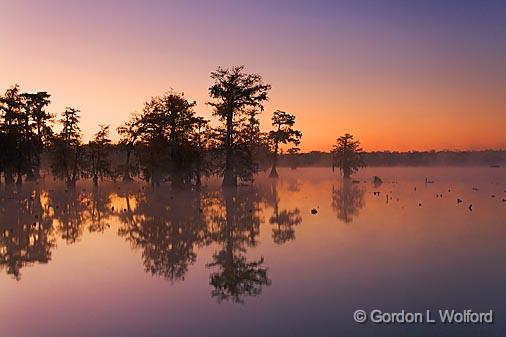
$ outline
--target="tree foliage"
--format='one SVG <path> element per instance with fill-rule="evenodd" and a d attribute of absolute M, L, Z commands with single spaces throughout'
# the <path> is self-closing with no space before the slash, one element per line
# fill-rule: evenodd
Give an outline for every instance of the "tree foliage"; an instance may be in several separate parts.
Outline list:
<path fill-rule="evenodd" d="M 132 143 L 137 142 L 139 159 L 144 177 L 154 185 L 159 185 L 163 179 L 168 179 L 174 187 L 188 186 L 200 180 L 202 165 L 202 158 L 201 154 L 205 138 L 202 133 L 206 130 L 207 121 L 201 117 L 196 116 L 194 109 L 196 102 L 187 100 L 182 93 L 171 91 L 163 95 L 151 98 L 145 105 L 142 114 L 136 118 L 135 122 L 131 122 L 129 131 L 125 131 L 125 136 L 130 138 Z"/>
<path fill-rule="evenodd" d="M 221 123 L 219 130 L 221 145 L 224 151 L 225 159 L 220 171 L 223 176 L 223 186 L 237 186 L 237 180 L 251 180 L 253 174 L 257 168 L 252 155 L 252 149 L 247 142 L 252 136 L 250 131 L 255 129 L 257 121 L 257 111 L 263 111 L 263 104 L 268 98 L 268 92 L 272 86 L 264 83 L 262 77 L 257 74 L 249 74 L 244 71 L 244 66 L 237 66 L 229 68 L 219 68 L 210 75 L 214 83 L 209 89 L 210 97 L 214 100 L 207 103 L 214 108 L 214 115 L 218 117 Z"/>
<path fill-rule="evenodd" d="M 81 130 L 79 125 L 80 117 L 80 110 L 68 106 L 61 115 L 59 122 L 62 129 L 58 134 L 53 137 L 52 148 L 51 168 L 53 175 L 65 180 L 68 187 L 74 187 L 77 181 L 85 171 L 85 159 L 82 147 L 81 138 Z"/>
<path fill-rule="evenodd" d="M 0 95 L 0 176 L 9 184 L 40 178 L 42 164 L 49 157 L 49 166 L 53 176 L 66 182 L 69 187 L 74 187 L 79 179 L 91 178 L 95 186 L 104 179 L 115 179 L 120 175 L 124 181 L 131 181 L 135 178 L 143 179 L 156 187 L 167 181 L 174 188 L 200 188 L 204 176 L 217 175 L 223 177 L 223 186 L 237 186 L 239 182 L 249 184 L 260 169 L 266 169 L 273 155 L 273 171 L 274 173 L 281 144 L 292 144 L 295 150 L 303 134 L 294 128 L 295 117 L 285 112 L 275 111 L 273 119 L 274 128 L 270 133 L 262 132 L 259 117 L 263 110 L 271 86 L 265 83 L 261 75 L 246 72 L 244 66 L 234 66 L 229 68 L 219 67 L 210 74 L 212 83 L 209 89 L 210 102 L 207 103 L 218 123 L 214 123 L 195 113 L 196 102 L 186 98 L 183 93 L 171 90 L 159 96 L 152 97 L 144 103 L 141 111 L 133 114 L 127 121 L 116 129 L 120 139 L 115 144 L 109 137 L 109 126 L 99 125 L 99 130 L 89 142 L 83 143 L 80 126 L 80 110 L 68 107 L 57 120 L 48 110 L 51 95 L 45 91 L 30 93 L 22 92 L 16 84 Z M 121 155 L 125 159 L 117 160 Z"/>
<path fill-rule="evenodd" d="M 109 125 L 99 125 L 99 131 L 94 136 L 92 141 L 88 145 L 88 170 L 89 174 L 92 178 L 94 186 L 97 186 L 99 179 L 103 180 L 104 178 L 112 176 L 111 164 L 109 160 L 109 151 L 111 143 L 111 139 L 109 137 Z"/>
<path fill-rule="evenodd" d="M 288 144 L 290 143 L 296 146 L 299 145 L 302 137 L 302 132 L 293 128 L 295 124 L 295 116 L 283 111 L 278 110 L 274 112 L 272 119 L 272 124 L 274 129 L 269 132 L 269 138 L 271 139 L 273 147 L 273 160 L 271 172 L 269 177 L 279 177 L 276 169 L 279 149 L 280 144 Z"/>
<path fill-rule="evenodd" d="M 0 98 L 0 144 L 2 149 L 0 157 L 0 171 L 4 173 L 6 183 L 13 183 L 15 174 L 17 183 L 21 184 L 25 175 L 28 179 L 33 180 L 38 176 L 41 160 L 41 155 L 47 142 L 51 135 L 51 125 L 52 115 L 45 110 L 50 102 L 49 98 L 50 96 L 47 92 L 27 93 L 22 93 L 18 85 L 14 85 L 5 92 Z"/>
<path fill-rule="evenodd" d="M 135 145 L 138 140 L 140 136 L 141 130 L 140 126 L 141 124 L 141 117 L 137 114 L 133 113 L 129 120 L 124 123 L 124 124 L 117 128 L 117 132 L 120 137 L 119 142 L 120 147 L 124 149 L 126 157 L 125 164 L 120 168 L 123 173 L 123 181 L 132 181 L 132 172 L 136 173 L 138 171 L 136 165 L 132 165 L 131 159 L 135 148 Z"/>
<path fill-rule="evenodd" d="M 337 139 L 337 144 L 333 148 L 333 158 L 332 169 L 334 170 L 335 166 L 339 168 L 345 178 L 349 178 L 354 172 L 358 171 L 360 167 L 365 167 L 365 163 L 363 159 L 363 151 L 358 140 L 354 140 L 353 136 L 347 133 Z"/>

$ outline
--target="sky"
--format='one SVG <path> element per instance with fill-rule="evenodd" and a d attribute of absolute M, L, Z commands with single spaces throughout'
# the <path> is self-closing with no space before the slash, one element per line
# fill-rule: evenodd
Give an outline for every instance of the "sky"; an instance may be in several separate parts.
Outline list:
<path fill-rule="evenodd" d="M 260 74 L 272 87 L 261 120 L 263 130 L 269 130 L 272 111 L 279 109 L 296 115 L 298 128 L 303 132 L 302 151 L 330 150 L 338 136 L 348 132 L 360 140 L 364 150 L 506 149 L 506 0 L 436 0 L 264 1 L 170 1 L 0 0 L 0 92 L 18 82 L 23 91 L 48 91 L 52 96 L 51 112 L 60 113 L 68 105 L 82 110 L 82 127 L 85 140 L 98 130 L 98 124 L 111 124 L 112 138 L 117 139 L 115 128 L 128 119 L 131 112 L 142 110 L 143 102 L 172 88 L 197 102 L 196 111 L 207 118 L 213 118 L 207 90 L 212 83 L 209 74 L 219 66 L 245 65 L 247 71 Z"/>

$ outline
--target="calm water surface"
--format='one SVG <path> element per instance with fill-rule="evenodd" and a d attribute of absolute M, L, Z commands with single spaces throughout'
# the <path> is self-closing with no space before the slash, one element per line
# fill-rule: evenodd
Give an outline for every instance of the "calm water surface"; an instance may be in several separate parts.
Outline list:
<path fill-rule="evenodd" d="M 85 183 L 72 193 L 51 180 L 10 190 L 0 187 L 0 337 L 107 336 L 482 336 L 504 336 L 506 329 L 506 191 L 506 170 L 487 168 L 368 168 L 359 173 L 353 182 L 344 182 L 328 169 L 279 170 L 281 178 L 276 182 L 262 176 L 251 187 L 241 187 L 235 192 L 222 190 L 212 182 L 200 192 L 176 193 L 164 188 L 154 191 L 141 184 L 106 184 L 96 191 Z M 357 324 L 352 320 L 355 309 L 414 312 L 447 309 L 495 311 L 495 323 L 491 325 L 396 325 Z M 372 184 L 372 175 L 380 175 L 385 182 L 379 187 Z"/>

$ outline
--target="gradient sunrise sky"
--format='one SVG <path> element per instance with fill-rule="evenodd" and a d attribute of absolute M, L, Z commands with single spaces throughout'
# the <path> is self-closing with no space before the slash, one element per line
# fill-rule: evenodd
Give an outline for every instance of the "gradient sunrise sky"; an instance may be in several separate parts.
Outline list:
<path fill-rule="evenodd" d="M 259 73 L 273 86 L 262 120 L 262 129 L 267 130 L 272 110 L 279 109 L 296 114 L 298 127 L 304 132 L 302 150 L 329 150 L 338 135 L 349 132 L 359 137 L 365 150 L 401 150 L 506 148 L 506 1 L 501 0 L 323 1 L 89 1 L 0 0 L 0 88 L 2 92 L 14 83 L 19 83 L 24 91 L 46 90 L 52 94 L 51 112 L 61 112 L 66 105 L 82 109 L 82 128 L 87 140 L 96 130 L 98 124 L 110 124 L 113 130 L 130 116 L 130 112 L 141 110 L 144 101 L 171 88 L 184 92 L 187 97 L 198 102 L 196 111 L 210 119 L 212 109 L 204 103 L 208 101 L 209 73 L 218 66 L 245 65 L 247 71 Z"/>

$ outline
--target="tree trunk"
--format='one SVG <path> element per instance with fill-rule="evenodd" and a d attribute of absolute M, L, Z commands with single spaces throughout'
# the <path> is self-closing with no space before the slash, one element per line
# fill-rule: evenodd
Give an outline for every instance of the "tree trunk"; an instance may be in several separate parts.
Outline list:
<path fill-rule="evenodd" d="M 93 171 L 94 171 L 93 180 L 93 184 L 94 186 L 98 186 L 99 174 L 99 164 L 101 159 L 100 156 L 100 152 L 97 148 L 96 158 L 96 162 L 92 165 L 94 166 Z"/>
<path fill-rule="evenodd" d="M 79 151 L 76 147 L 75 152 L 73 167 L 72 173 L 70 181 L 71 187 L 75 187 L 78 175 L 78 167 Z"/>
<path fill-rule="evenodd" d="M 156 168 L 152 173 L 151 176 L 151 184 L 152 188 L 159 187 L 160 185 L 160 174 Z"/>
<path fill-rule="evenodd" d="M 171 184 L 172 188 L 182 190 L 180 189 L 184 189 L 185 185 L 185 181 L 182 172 L 181 173 L 180 169 L 176 168 L 176 170 L 172 173 L 171 180 Z"/>
<path fill-rule="evenodd" d="M 230 155 L 227 155 L 226 160 L 224 174 L 222 185 L 222 186 L 229 187 L 236 187 L 237 185 L 237 178 L 235 175 L 233 168 L 232 168 Z"/>
<path fill-rule="evenodd" d="M 76 185 L 76 181 L 73 179 L 68 179 L 66 183 L 68 189 L 74 189 Z"/>
<path fill-rule="evenodd" d="M 125 170 L 124 168 L 123 180 L 124 182 L 128 182 L 132 181 L 132 179 L 130 175 L 130 159 L 132 151 L 132 150 L 129 146 L 127 149 L 126 157 Z"/>
<path fill-rule="evenodd" d="M 351 176 L 351 169 L 348 167 L 344 167 L 343 170 L 343 174 L 344 178 L 349 179 Z"/>
<path fill-rule="evenodd" d="M 28 169 L 27 174 L 27 176 L 26 180 L 29 181 L 35 181 L 36 179 L 36 177 L 32 169 Z"/>
<path fill-rule="evenodd" d="M 202 185 L 201 180 L 201 174 L 199 173 L 197 173 L 196 180 L 196 187 L 197 191 L 200 191 Z"/>
<path fill-rule="evenodd" d="M 38 180 L 41 178 L 40 173 L 41 164 L 42 160 L 42 155 L 44 151 L 44 147 L 41 141 L 39 141 L 40 143 L 38 152 L 36 155 L 35 160 L 34 175 L 36 180 Z"/>
<path fill-rule="evenodd" d="M 276 169 L 277 165 L 277 161 L 278 157 L 277 155 L 279 147 L 279 145 L 277 141 L 275 143 L 275 147 L 273 157 L 273 162 L 270 174 L 269 175 L 270 178 L 278 178 L 279 176 Z"/>
<path fill-rule="evenodd" d="M 21 186 L 23 182 L 22 174 L 19 172 L 18 171 L 17 176 L 16 185 Z"/>
<path fill-rule="evenodd" d="M 222 184 L 223 187 L 237 187 L 237 177 L 232 173 L 234 172 L 225 172 L 224 178 Z"/>
<path fill-rule="evenodd" d="M 6 185 L 10 185 L 14 184 L 14 180 L 12 170 L 11 168 L 6 168 L 4 171 L 4 177 Z"/>
<path fill-rule="evenodd" d="M 196 183 L 195 183 L 197 191 L 200 191 L 202 185 L 201 178 L 201 159 L 199 158 L 197 165 L 196 173 L 195 177 L 196 179 Z"/>
<path fill-rule="evenodd" d="M 231 108 L 227 115 L 227 127 L 226 142 L 225 147 L 226 145 L 226 155 L 224 175 L 222 186 L 227 187 L 237 187 L 237 177 L 234 171 L 233 162 L 232 140 L 233 134 L 233 111 Z"/>
<path fill-rule="evenodd" d="M 270 172 L 269 177 L 270 178 L 278 178 L 279 176 L 279 175 L 276 168 L 276 164 L 273 164 L 273 165 Z"/>
<path fill-rule="evenodd" d="M 40 162 L 39 162 L 36 167 L 35 169 L 35 173 L 34 173 L 36 181 L 37 179 L 38 181 L 41 177 L 40 172 Z"/>

